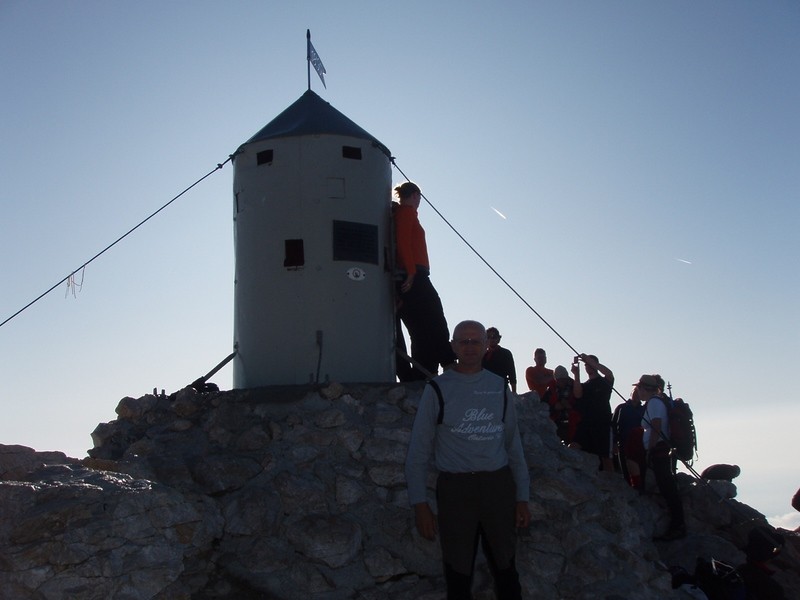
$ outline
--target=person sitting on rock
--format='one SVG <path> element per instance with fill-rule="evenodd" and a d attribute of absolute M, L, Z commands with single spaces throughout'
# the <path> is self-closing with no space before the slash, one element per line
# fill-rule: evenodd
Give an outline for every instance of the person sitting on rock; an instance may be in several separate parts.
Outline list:
<path fill-rule="evenodd" d="M 545 393 L 548 388 L 554 381 L 554 374 L 553 370 L 546 368 L 547 356 L 545 350 L 541 348 L 537 348 L 534 352 L 534 365 L 527 368 L 525 374 L 526 382 L 530 391 L 535 391 L 538 395 L 540 399 L 543 399 Z"/>

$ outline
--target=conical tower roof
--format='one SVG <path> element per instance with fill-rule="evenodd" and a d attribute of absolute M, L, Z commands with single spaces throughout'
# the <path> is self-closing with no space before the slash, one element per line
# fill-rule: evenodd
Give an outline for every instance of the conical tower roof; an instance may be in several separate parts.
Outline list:
<path fill-rule="evenodd" d="M 332 106 L 311 90 L 308 90 L 296 101 L 249 139 L 246 143 L 251 143 L 271 139 L 319 134 L 342 135 L 371 141 L 389 157 L 391 153 L 381 142 Z"/>

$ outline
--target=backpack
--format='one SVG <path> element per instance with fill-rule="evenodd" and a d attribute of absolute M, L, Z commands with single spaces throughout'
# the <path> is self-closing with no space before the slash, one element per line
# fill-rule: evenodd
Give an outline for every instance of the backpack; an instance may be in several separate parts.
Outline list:
<path fill-rule="evenodd" d="M 698 556 L 696 563 L 696 567 L 694 575 L 694 584 L 704 592 L 709 600 L 747 600 L 747 589 L 743 579 L 736 569 L 727 564 L 714 559 L 708 560 Z"/>
<path fill-rule="evenodd" d="M 691 597 L 709 600 L 746 600 L 748 590 L 744 579 L 737 569 L 727 564 L 712 558 L 708 560 L 702 557 L 697 557 L 694 574 L 688 573 L 685 568 L 678 566 L 669 567 L 672 581 L 672 589 L 685 590 Z"/>
<path fill-rule="evenodd" d="M 674 454 L 679 460 L 692 463 L 697 447 L 697 438 L 692 411 L 688 403 L 684 402 L 682 398 L 678 398 L 673 400 L 668 400 L 664 399 L 667 409 L 669 421 L 670 435 L 670 444 L 674 451 Z"/>

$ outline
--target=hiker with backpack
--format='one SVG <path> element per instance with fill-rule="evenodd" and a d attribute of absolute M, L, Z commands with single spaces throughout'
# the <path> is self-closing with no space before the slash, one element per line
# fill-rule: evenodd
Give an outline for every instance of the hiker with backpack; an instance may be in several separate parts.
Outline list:
<path fill-rule="evenodd" d="M 642 439 L 643 430 L 641 426 L 641 422 L 644 411 L 644 407 L 639 396 L 638 388 L 634 386 L 629 399 L 616 407 L 612 416 L 612 430 L 613 446 L 612 450 L 617 459 L 621 473 L 631 487 L 641 492 L 643 491 L 641 474 L 645 460 L 645 454 Z"/>
<path fill-rule="evenodd" d="M 684 462 L 688 467 L 692 464 L 697 448 L 697 436 L 691 408 L 682 398 L 671 398 L 671 388 L 660 375 L 654 374 L 658 384 L 659 395 L 667 407 L 669 427 L 669 442 L 672 454 L 672 472 L 676 473 L 678 461 Z M 664 389 L 670 389 L 669 395 L 665 393 Z"/>
<path fill-rule="evenodd" d="M 487 342 L 486 329 L 477 321 L 465 321 L 456 326 L 451 344 L 457 358 L 456 365 L 430 381 L 423 392 L 413 424 L 405 467 L 409 501 L 414 510 L 417 531 L 425 539 L 432 541 L 439 534 L 448 598 L 470 598 L 477 544 L 480 540 L 494 579 L 499 600 L 521 600 L 521 588 L 515 564 L 516 528 L 526 528 L 530 522 L 529 508 L 530 480 L 518 428 L 514 399 L 502 377 L 481 368 Z M 439 474 L 436 485 L 437 518 L 428 502 L 427 477 L 431 455 Z"/>
<path fill-rule="evenodd" d="M 669 441 L 670 431 L 669 407 L 659 390 L 659 376 L 647 374 L 641 376 L 636 385 L 639 397 L 646 403 L 641 423 L 643 430 L 643 443 L 646 454 L 645 469 L 642 473 L 642 482 L 644 482 L 646 469 L 653 469 L 659 491 L 666 501 L 670 516 L 669 526 L 664 534 L 654 537 L 654 541 L 669 541 L 684 538 L 686 534 L 683 506 L 679 494 L 673 468 L 671 446 Z"/>

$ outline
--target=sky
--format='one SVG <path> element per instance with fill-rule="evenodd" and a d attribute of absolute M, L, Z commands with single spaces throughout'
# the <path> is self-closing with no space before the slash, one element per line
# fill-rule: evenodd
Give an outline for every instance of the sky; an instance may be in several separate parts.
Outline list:
<path fill-rule="evenodd" d="M 113 420 L 119 399 L 158 390 L 176 391 L 208 372 L 233 350 L 233 283 L 232 167 L 215 167 L 307 90 L 306 29 L 327 70 L 325 89 L 312 70 L 311 89 L 390 148 L 402 172 L 420 185 L 426 198 L 508 283 L 501 281 L 424 201 L 419 214 L 427 235 L 432 275 L 451 327 L 465 318 L 498 327 L 515 358 L 520 381 L 536 347 L 547 349 L 549 367 L 570 364 L 573 348 L 597 355 L 616 375 L 616 389 L 626 398 L 641 373 L 660 372 L 694 410 L 699 439 L 698 472 L 714 463 L 739 464 L 738 499 L 764 513 L 773 524 L 795 528 L 800 518 L 788 503 L 800 484 L 796 437 L 800 410 L 794 384 L 798 376 L 800 220 L 800 4 L 792 0 L 643 3 L 635 1 L 386 2 L 112 1 L 69 2 L 4 0 L 0 4 L 0 262 L 2 266 L 1 322 L 74 272 L 74 276 L 0 326 L 1 392 L 0 442 L 85 457 L 96 424 Z M 194 182 L 214 173 L 86 267 L 78 268 Z M 230 365 L 211 379 L 225 390 L 233 385 Z M 393 169 L 393 184 L 405 180 Z"/>

